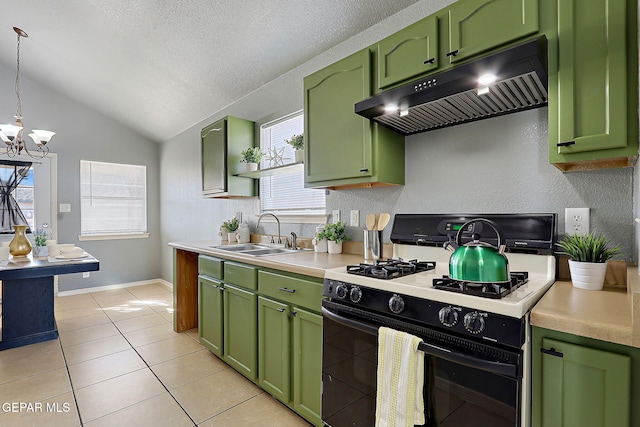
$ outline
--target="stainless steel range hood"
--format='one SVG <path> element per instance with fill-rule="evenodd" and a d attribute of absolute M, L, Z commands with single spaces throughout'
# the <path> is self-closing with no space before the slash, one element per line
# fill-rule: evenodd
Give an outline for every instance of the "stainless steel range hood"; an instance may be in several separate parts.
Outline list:
<path fill-rule="evenodd" d="M 541 38 L 518 45 L 387 91 L 355 104 L 355 113 L 373 120 L 404 135 L 408 135 L 533 108 L 537 108 L 546 105 L 548 100 L 546 63 L 547 53 L 547 42 L 545 36 Z M 493 75 L 497 79 L 492 83 L 478 84 L 478 78 L 484 75 Z"/>

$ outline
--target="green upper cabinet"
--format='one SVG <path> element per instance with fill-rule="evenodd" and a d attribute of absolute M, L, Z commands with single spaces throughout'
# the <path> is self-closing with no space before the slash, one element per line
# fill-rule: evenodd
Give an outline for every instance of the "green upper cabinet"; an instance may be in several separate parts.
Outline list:
<path fill-rule="evenodd" d="M 381 127 L 354 113 L 355 103 L 369 97 L 371 93 L 371 69 L 369 48 L 356 53 L 309 76 L 304 79 L 305 101 L 305 187 L 326 188 L 404 184 L 404 139 L 401 135 Z"/>
<path fill-rule="evenodd" d="M 436 15 L 432 15 L 384 39 L 377 44 L 377 60 L 378 88 L 381 89 L 436 69 L 439 65 L 438 52 L 438 19 Z"/>
<path fill-rule="evenodd" d="M 632 166 L 638 153 L 637 82 L 637 53 L 636 28 L 637 5 L 636 1 L 616 0 L 590 0 L 587 7 L 581 2 L 574 0 L 557 2 L 557 24 L 558 46 L 557 59 L 557 74 L 550 72 L 549 84 L 550 88 L 549 117 L 550 162 L 563 171 L 594 169 L 615 166 Z"/>
<path fill-rule="evenodd" d="M 235 175 L 244 171 L 241 161 L 241 151 L 254 146 L 254 122 L 229 116 L 201 129 L 201 160 L 202 182 L 202 195 L 206 197 L 228 197 L 255 196 L 255 186 L 253 181 Z"/>
<path fill-rule="evenodd" d="M 457 62 L 515 40 L 537 33 L 539 28 L 538 7 L 538 0 L 465 0 L 456 2 L 448 8 L 449 24 L 449 51 L 447 55 L 452 63 Z"/>

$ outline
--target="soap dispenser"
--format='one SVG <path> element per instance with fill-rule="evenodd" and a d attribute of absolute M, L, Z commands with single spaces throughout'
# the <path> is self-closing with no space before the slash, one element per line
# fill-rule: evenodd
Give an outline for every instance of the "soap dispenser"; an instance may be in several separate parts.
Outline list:
<path fill-rule="evenodd" d="M 242 223 L 241 225 L 240 223 L 237 233 L 237 239 L 238 243 L 249 243 L 250 241 L 250 230 L 248 224 L 244 223 Z"/>

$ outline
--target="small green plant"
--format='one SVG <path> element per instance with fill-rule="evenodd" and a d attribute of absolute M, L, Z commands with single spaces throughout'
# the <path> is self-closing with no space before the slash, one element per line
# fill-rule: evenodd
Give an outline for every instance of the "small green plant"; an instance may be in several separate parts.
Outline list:
<path fill-rule="evenodd" d="M 561 242 L 556 244 L 563 249 L 565 254 L 568 255 L 571 260 L 580 262 L 603 263 L 621 252 L 620 247 L 610 247 L 610 240 L 595 231 L 587 234 L 580 234 L 565 236 Z"/>
<path fill-rule="evenodd" d="M 261 160 L 264 154 L 259 147 L 251 147 L 241 152 L 241 162 L 250 163 L 259 163 Z"/>
<path fill-rule="evenodd" d="M 294 135 L 289 139 L 285 139 L 285 141 L 284 142 L 290 145 L 296 150 L 300 150 L 304 149 L 304 135 L 302 134 L 296 134 L 298 135 Z"/>
<path fill-rule="evenodd" d="M 239 223 L 238 218 L 234 217 L 233 219 L 226 221 L 223 222 L 222 227 L 226 232 L 230 233 L 234 232 L 238 229 L 239 225 Z"/>
<path fill-rule="evenodd" d="M 34 234 L 35 245 L 38 246 L 46 246 L 47 237 L 47 233 L 45 230 L 41 229 L 37 229 Z"/>
<path fill-rule="evenodd" d="M 325 239 L 330 241 L 334 241 L 337 243 L 341 243 L 350 240 L 349 236 L 346 235 L 346 224 L 342 223 L 339 221 L 336 223 L 332 223 L 326 224 L 324 230 L 318 233 L 316 238 L 319 240 Z"/>

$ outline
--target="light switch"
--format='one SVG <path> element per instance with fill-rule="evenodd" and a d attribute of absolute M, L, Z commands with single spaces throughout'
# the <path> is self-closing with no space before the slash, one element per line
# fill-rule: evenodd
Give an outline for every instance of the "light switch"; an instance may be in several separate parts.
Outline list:
<path fill-rule="evenodd" d="M 62 213 L 70 213 L 71 211 L 71 204 L 63 203 L 62 202 L 59 206 L 59 212 Z"/>

